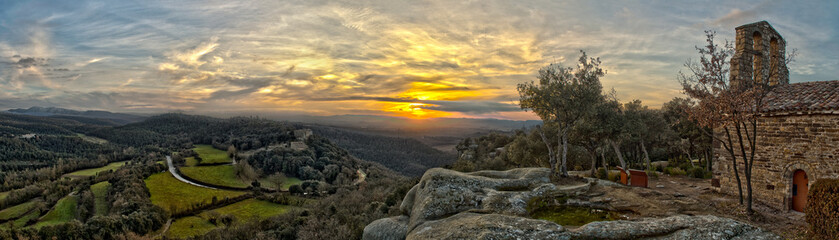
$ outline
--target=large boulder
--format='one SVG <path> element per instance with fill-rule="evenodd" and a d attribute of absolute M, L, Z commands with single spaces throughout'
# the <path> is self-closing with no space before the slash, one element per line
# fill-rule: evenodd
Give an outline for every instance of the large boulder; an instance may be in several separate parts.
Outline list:
<path fill-rule="evenodd" d="M 530 197 L 555 189 L 549 178 L 550 172 L 547 168 L 523 168 L 506 171 L 481 171 L 469 173 L 465 173 L 439 168 L 427 170 L 419 182 L 406 195 L 400 208 L 403 214 L 410 216 L 408 227 L 412 229 L 426 221 L 447 217 L 464 211 L 475 210 L 486 212 L 494 212 L 515 215 L 527 215 L 526 204 Z"/>
<path fill-rule="evenodd" d="M 404 240 L 408 231 L 407 223 L 408 219 L 406 215 L 380 219 L 373 222 L 366 226 L 363 231 L 363 235 L 362 239 L 394 240 Z"/>
<path fill-rule="evenodd" d="M 527 203 L 533 197 L 559 192 L 573 196 L 583 196 L 597 185 L 616 189 L 626 187 L 589 178 L 587 183 L 573 182 L 558 186 L 549 181 L 550 170 L 545 168 L 525 168 L 506 171 L 483 171 L 468 173 L 436 168 L 427 171 L 422 178 L 406 195 L 400 207 L 403 216 L 380 219 L 364 228 L 363 239 L 780 239 L 780 237 L 750 225 L 730 219 L 713 216 L 692 216 L 680 215 L 663 218 L 595 222 L 570 230 L 553 222 L 528 218 Z M 567 203 L 582 206 L 599 205 L 599 202 L 571 201 Z"/>
<path fill-rule="evenodd" d="M 434 221 L 429 221 L 419 226 L 409 233 L 407 239 L 419 240 L 456 239 L 569 239 L 569 235 L 563 227 L 553 222 L 529 218 L 497 214 L 481 214 L 465 212 L 447 218 Z"/>

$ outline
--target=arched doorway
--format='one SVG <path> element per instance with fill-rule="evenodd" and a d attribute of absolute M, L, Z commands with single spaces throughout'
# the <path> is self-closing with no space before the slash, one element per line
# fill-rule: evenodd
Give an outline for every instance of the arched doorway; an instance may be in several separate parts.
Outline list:
<path fill-rule="evenodd" d="M 793 175 L 792 195 L 792 199 L 791 208 L 796 211 L 803 212 L 806 205 L 808 190 L 808 178 L 806 172 L 802 170 L 796 170 Z"/>

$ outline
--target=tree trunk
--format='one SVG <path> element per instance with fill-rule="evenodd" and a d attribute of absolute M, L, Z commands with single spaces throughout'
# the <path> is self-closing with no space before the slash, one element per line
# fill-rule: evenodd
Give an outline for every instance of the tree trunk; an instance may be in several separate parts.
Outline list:
<path fill-rule="evenodd" d="M 564 132 L 561 137 L 562 141 L 562 154 L 560 172 L 562 177 L 566 177 L 568 176 L 567 167 L 567 152 L 568 138 L 567 133 Z"/>
<path fill-rule="evenodd" d="M 690 150 L 688 150 L 687 153 L 688 159 L 691 166 L 692 167 L 694 167 L 694 163 L 692 161 L 692 157 L 690 153 Z"/>
<path fill-rule="evenodd" d="M 617 156 L 622 168 L 625 170 L 629 170 L 626 167 L 626 163 L 620 151 L 620 149 L 617 144 L 613 141 L 609 141 L 613 148 Z"/>
<path fill-rule="evenodd" d="M 593 177 L 594 177 L 596 168 L 597 161 L 597 156 L 596 152 L 590 152 L 592 153 L 591 156 L 592 159 L 591 164 L 590 176 Z"/>
<path fill-rule="evenodd" d="M 729 152 L 732 159 L 732 162 L 733 166 L 732 167 L 735 174 L 735 177 L 737 181 L 739 200 L 741 205 L 742 205 L 744 200 L 743 197 L 743 193 L 741 180 L 739 175 L 739 171 L 737 169 L 737 164 L 736 157 L 734 151 L 733 141 L 731 138 L 730 130 L 726 126 L 725 128 L 727 139 L 729 146 L 727 149 Z"/>
<path fill-rule="evenodd" d="M 546 146 L 548 151 L 549 161 L 551 172 L 553 173 L 555 172 L 556 160 L 555 156 L 553 152 L 553 148 L 551 147 L 550 143 L 541 128 L 539 128 L 539 132 L 543 141 L 544 142 Z"/>
<path fill-rule="evenodd" d="M 606 151 L 605 149 L 601 149 L 600 154 L 601 154 L 602 164 L 602 165 L 607 171 L 607 173 L 609 169 L 608 168 L 607 162 L 605 156 L 605 151 Z"/>
<path fill-rule="evenodd" d="M 648 170 L 652 168 L 651 164 L 651 160 L 650 159 L 644 143 L 644 142 L 643 138 L 640 142 L 641 148 L 643 152 L 647 169 Z"/>

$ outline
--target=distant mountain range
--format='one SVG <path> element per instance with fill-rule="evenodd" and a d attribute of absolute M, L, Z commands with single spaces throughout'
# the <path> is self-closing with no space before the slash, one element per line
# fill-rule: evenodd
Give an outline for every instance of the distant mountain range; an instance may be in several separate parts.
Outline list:
<path fill-rule="evenodd" d="M 18 114 L 21 114 L 33 116 L 41 116 L 65 118 L 88 118 L 108 121 L 113 123 L 113 125 L 122 125 L 142 121 L 147 117 L 122 113 L 116 113 L 105 111 L 92 110 L 82 111 L 53 107 L 36 107 L 38 106 L 25 109 L 20 108 L 7 110 L 7 112 Z"/>

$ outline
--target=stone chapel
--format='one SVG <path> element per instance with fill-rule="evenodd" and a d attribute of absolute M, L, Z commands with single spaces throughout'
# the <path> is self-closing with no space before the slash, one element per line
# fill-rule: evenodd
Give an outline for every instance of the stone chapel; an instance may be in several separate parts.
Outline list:
<path fill-rule="evenodd" d="M 788 69 L 785 63 L 785 51 L 786 41 L 766 20 L 736 27 L 735 53 L 730 60 L 730 84 L 732 88 L 746 84 L 757 82 L 767 83 L 773 86 L 768 94 L 758 122 L 758 130 L 756 155 L 753 168 L 752 185 L 754 199 L 781 210 L 802 212 L 805 207 L 809 187 L 818 179 L 826 178 L 839 179 L 839 80 L 789 83 Z M 712 186 L 718 191 L 734 195 L 738 194 L 737 185 L 730 157 L 721 145 L 715 142 Z M 738 169 L 743 185 L 744 197 L 746 192 L 743 160 L 738 155 Z"/>

